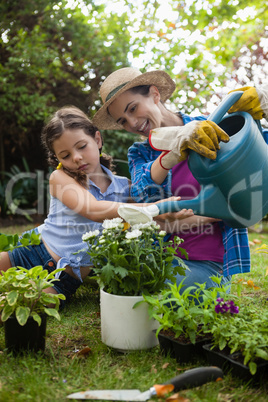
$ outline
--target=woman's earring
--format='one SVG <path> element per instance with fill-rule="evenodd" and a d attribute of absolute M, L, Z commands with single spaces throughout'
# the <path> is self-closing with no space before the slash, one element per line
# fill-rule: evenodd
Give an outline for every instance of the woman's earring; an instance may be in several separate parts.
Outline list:
<path fill-rule="evenodd" d="M 61 162 L 60 162 L 57 167 L 56 169 L 58 170 L 62 168 L 63 166 Z"/>

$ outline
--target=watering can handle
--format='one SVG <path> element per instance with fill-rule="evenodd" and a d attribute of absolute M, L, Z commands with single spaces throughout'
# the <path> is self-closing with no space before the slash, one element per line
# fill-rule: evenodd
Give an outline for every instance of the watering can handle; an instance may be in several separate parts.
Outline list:
<path fill-rule="evenodd" d="M 219 124 L 224 116 L 235 102 L 239 100 L 243 93 L 243 91 L 234 91 L 236 92 L 232 92 L 226 96 L 214 111 L 209 115 L 208 120 L 215 122 L 217 124 Z"/>

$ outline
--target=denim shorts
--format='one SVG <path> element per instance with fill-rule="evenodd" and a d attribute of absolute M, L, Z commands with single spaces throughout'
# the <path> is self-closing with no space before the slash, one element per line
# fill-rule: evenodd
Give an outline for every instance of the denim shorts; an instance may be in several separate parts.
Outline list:
<path fill-rule="evenodd" d="M 30 269 L 35 266 L 42 265 L 44 269 L 48 270 L 49 273 L 55 270 L 57 263 L 51 256 L 48 252 L 41 239 L 41 241 L 39 245 L 30 246 L 18 248 L 8 252 L 11 263 L 11 266 L 20 266 L 25 268 Z M 60 275 L 59 280 L 53 283 L 53 287 L 57 292 L 65 295 L 67 302 L 70 298 L 72 294 L 73 295 L 81 284 L 80 280 L 74 278 L 68 274 L 63 270 Z M 61 308 L 64 304 L 61 299 Z"/>

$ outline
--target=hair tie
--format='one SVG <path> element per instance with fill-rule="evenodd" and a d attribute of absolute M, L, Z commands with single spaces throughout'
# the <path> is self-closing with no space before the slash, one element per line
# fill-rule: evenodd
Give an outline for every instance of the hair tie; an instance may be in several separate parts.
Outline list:
<path fill-rule="evenodd" d="M 103 156 L 101 152 L 99 156 L 102 157 Z"/>
<path fill-rule="evenodd" d="M 57 167 L 56 169 L 58 170 L 62 168 L 63 166 L 61 162 L 60 162 Z"/>

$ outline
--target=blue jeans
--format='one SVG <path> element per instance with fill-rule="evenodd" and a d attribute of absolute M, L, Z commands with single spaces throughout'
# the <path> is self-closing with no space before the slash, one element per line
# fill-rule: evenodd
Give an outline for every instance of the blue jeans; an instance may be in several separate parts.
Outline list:
<path fill-rule="evenodd" d="M 187 287 L 194 286 L 196 282 L 201 284 L 206 283 L 206 288 L 217 287 L 217 284 L 210 279 L 213 276 L 220 276 L 222 277 L 221 284 L 227 286 L 231 284 L 231 276 L 224 277 L 222 275 L 223 269 L 223 264 L 221 263 L 210 261 L 198 261 L 190 260 L 192 261 L 184 260 L 185 263 L 188 267 L 190 269 L 185 271 L 185 276 L 177 274 L 176 279 L 177 286 L 183 280 L 184 287 L 183 285 L 182 291 Z M 175 259 L 174 261 L 174 265 L 178 265 Z M 230 290 L 229 288 L 228 292 L 229 294 Z"/>
<path fill-rule="evenodd" d="M 49 273 L 55 270 L 57 263 L 51 256 L 48 252 L 41 239 L 41 241 L 39 245 L 30 246 L 18 248 L 8 252 L 11 263 L 13 267 L 20 266 L 29 269 L 36 266 L 41 265 L 46 269 Z M 59 280 L 53 283 L 53 287 L 57 292 L 65 295 L 67 301 L 70 299 L 71 295 L 75 293 L 78 288 L 81 284 L 80 280 L 74 278 L 68 274 L 63 270 L 60 275 Z M 61 300 L 61 308 L 64 304 L 64 301 Z"/>

